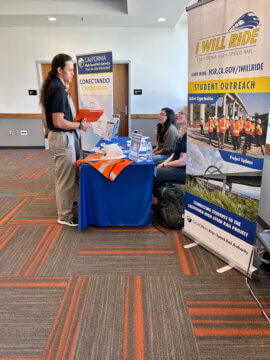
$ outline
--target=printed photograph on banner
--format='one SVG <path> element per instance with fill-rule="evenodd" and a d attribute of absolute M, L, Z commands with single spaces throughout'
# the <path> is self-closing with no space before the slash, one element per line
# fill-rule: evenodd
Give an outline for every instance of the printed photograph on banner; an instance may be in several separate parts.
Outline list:
<path fill-rule="evenodd" d="M 225 94 L 189 94 L 189 107 L 190 125 L 188 130 L 189 142 L 194 144 L 203 145 L 252 157 L 264 158 L 268 124 L 268 117 L 270 105 L 270 93 L 229 93 Z"/>
<path fill-rule="evenodd" d="M 241 166 L 233 154 L 229 155 L 222 151 L 201 146 L 194 144 L 188 144 L 188 155 L 186 185 L 186 191 L 191 194 L 210 203 L 214 204 L 230 212 L 245 218 L 256 223 L 258 211 L 261 187 L 262 169 L 256 169 L 261 167 L 260 162 L 254 162 L 255 168 L 245 166 L 243 162 Z"/>

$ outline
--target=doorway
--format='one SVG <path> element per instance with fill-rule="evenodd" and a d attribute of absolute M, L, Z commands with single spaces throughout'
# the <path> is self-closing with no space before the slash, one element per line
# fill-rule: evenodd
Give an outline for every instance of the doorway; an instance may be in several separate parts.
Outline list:
<path fill-rule="evenodd" d="M 122 64 L 113 64 L 113 114 L 120 114 L 120 122 L 119 127 L 118 136 L 129 136 L 129 64 L 124 63 Z M 77 79 L 76 64 L 74 64 L 74 76 L 70 85 L 69 92 L 71 94 L 75 107 L 78 112 L 78 98 Z M 51 68 L 51 64 L 41 64 L 42 80 L 46 78 Z"/>

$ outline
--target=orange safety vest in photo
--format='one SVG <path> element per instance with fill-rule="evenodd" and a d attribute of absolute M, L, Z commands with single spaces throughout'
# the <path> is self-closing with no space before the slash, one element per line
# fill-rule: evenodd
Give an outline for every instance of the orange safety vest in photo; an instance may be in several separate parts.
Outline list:
<path fill-rule="evenodd" d="M 221 133 L 225 133 L 226 131 L 227 126 L 226 125 L 226 120 L 225 118 L 221 118 L 219 124 L 219 132 Z"/>
<path fill-rule="evenodd" d="M 208 121 L 208 130 L 209 132 L 213 132 L 214 125 L 214 121 L 212 119 Z"/>
<path fill-rule="evenodd" d="M 254 133 L 255 124 L 253 123 L 251 123 L 250 130 L 250 135 L 253 135 Z"/>
<path fill-rule="evenodd" d="M 258 124 L 256 127 L 256 135 L 262 135 L 262 129 L 261 125 Z"/>
<path fill-rule="evenodd" d="M 242 131 L 244 123 L 243 119 L 240 119 L 239 121 L 240 127 L 240 131 Z"/>
<path fill-rule="evenodd" d="M 112 181 L 114 181 L 117 176 L 129 165 L 134 162 L 126 159 L 104 159 L 102 154 L 98 153 L 94 153 L 87 156 L 85 159 L 77 161 L 77 166 L 79 167 L 82 163 L 86 163 L 92 166 L 108 179 Z"/>
<path fill-rule="evenodd" d="M 245 134 L 248 134 L 246 135 L 250 134 L 250 130 L 251 124 L 249 120 L 246 120 L 245 127 Z"/>
<path fill-rule="evenodd" d="M 204 125 L 204 120 L 202 118 L 200 121 L 200 125 Z"/>
<path fill-rule="evenodd" d="M 240 129 L 240 125 L 238 121 L 237 121 L 233 124 L 232 129 L 232 136 L 239 136 Z"/>

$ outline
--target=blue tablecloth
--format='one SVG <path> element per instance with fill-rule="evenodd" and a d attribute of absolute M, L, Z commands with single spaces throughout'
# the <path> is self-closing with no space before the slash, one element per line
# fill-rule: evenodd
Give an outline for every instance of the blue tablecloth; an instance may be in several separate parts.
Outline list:
<path fill-rule="evenodd" d="M 132 163 L 121 172 L 113 182 L 107 179 L 89 164 L 81 164 L 79 207 L 79 229 L 83 230 L 92 224 L 100 226 L 151 226 L 152 187 L 155 168 L 154 162 L 141 161 Z M 113 142 L 115 142 L 122 146 L 126 146 L 126 141 L 130 138 L 115 138 Z"/>

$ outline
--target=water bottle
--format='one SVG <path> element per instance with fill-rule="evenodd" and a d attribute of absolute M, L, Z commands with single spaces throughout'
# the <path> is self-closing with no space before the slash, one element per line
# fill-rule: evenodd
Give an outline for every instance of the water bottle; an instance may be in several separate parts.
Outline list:
<path fill-rule="evenodd" d="M 153 161 L 152 160 L 152 146 L 150 142 L 148 142 L 146 152 L 146 158 L 147 162 Z"/>

